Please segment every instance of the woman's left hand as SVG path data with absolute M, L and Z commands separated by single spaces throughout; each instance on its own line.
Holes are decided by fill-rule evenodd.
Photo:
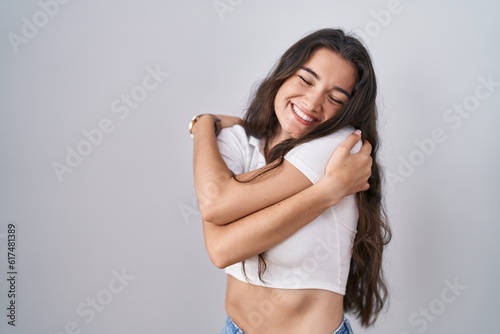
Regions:
M 214 115 L 219 118 L 221 122 L 221 127 L 224 128 L 231 127 L 238 124 L 243 126 L 244 122 L 241 118 L 233 116 L 223 115 Z

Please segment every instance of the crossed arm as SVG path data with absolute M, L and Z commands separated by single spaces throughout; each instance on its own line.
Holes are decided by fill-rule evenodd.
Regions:
M 346 141 L 338 147 L 329 162 L 324 177 L 314 185 L 298 170 L 286 160 L 278 167 L 268 172 L 261 177 L 247 183 L 239 183 L 226 165 L 219 152 L 213 126 L 212 117 L 202 116 L 193 128 L 194 142 L 194 183 L 202 217 L 205 242 L 208 254 L 214 265 L 221 268 L 249 258 L 269 249 L 287 238 L 314 219 L 345 196 L 368 189 L 367 181 L 371 173 L 371 144 L 365 143 L 359 153 L 350 155 L 350 149 L 361 139 L 358 133 L 351 134 Z M 220 116 L 223 128 L 237 123 L 239 119 L 226 116 Z M 251 176 L 260 170 L 245 173 L 244 177 Z

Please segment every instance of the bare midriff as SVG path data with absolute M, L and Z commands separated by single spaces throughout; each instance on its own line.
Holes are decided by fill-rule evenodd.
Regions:
M 246 334 L 263 334 L 276 333 L 299 334 L 308 333 L 329 334 L 339 327 L 343 317 L 343 296 L 330 291 L 318 289 L 279 289 L 253 285 L 239 280 L 227 274 L 226 311 L 231 318 Z

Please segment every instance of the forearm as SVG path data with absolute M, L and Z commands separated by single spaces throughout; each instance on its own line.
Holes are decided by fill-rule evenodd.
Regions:
M 332 196 L 328 187 L 319 182 L 295 195 L 275 204 L 236 221 L 228 225 L 220 226 L 204 221 L 203 226 L 206 247 L 210 258 L 217 267 L 222 268 L 249 258 L 269 249 L 286 239 L 319 216 L 328 208 L 338 202 L 342 197 Z
M 220 200 L 222 190 L 227 182 L 231 180 L 233 175 L 226 165 L 219 152 L 215 135 L 212 118 L 208 115 L 200 117 L 193 129 L 193 156 L 193 162 L 194 184 L 199 206 L 203 216 L 206 217 L 204 208 L 213 206 L 215 201 Z

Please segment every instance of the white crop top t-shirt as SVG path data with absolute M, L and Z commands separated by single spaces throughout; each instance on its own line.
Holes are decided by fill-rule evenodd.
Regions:
M 267 268 L 263 276 L 264 284 L 258 279 L 258 256 L 246 260 L 245 267 L 249 283 L 273 288 L 294 289 L 324 289 L 344 295 L 349 271 L 352 248 L 357 226 L 358 214 L 355 197 L 352 195 L 345 198 L 287 239 L 269 250 L 266 257 Z M 264 143 L 253 137 L 247 137 L 243 127 L 237 125 L 222 130 L 218 137 L 218 145 L 223 158 L 228 166 L 236 175 L 250 171 L 265 165 L 263 151 Z M 346 127 L 328 136 L 310 141 L 294 148 L 284 157 L 314 183 L 318 182 L 324 174 L 326 166 L 335 148 L 347 138 L 355 129 Z M 226 267 L 224 272 L 246 283 L 241 262 Z M 361 141 L 352 149 L 353 154 L 360 150 Z

